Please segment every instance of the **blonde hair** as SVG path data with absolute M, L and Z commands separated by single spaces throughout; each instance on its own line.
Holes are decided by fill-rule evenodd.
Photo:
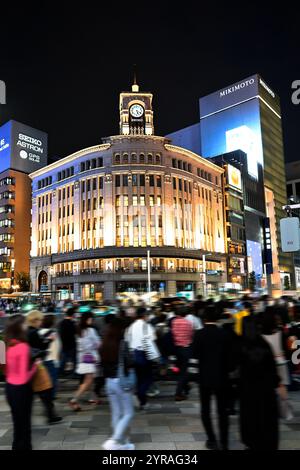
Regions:
M 42 313 L 41 312 L 37 310 L 32 310 L 26 317 L 26 322 L 28 326 L 35 326 L 36 322 L 38 321 L 42 321 L 44 317 Z

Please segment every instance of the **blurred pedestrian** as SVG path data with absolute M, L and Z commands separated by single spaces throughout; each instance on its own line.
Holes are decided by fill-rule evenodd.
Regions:
M 176 401 L 186 400 L 190 389 L 188 382 L 188 364 L 192 354 L 191 346 L 193 341 L 194 331 L 193 322 L 187 319 L 186 316 L 188 312 L 187 307 L 180 305 L 175 310 L 176 317 L 172 320 L 171 329 L 175 349 L 175 353 L 179 370 L 175 398 Z
M 81 382 L 79 387 L 73 396 L 69 403 L 71 408 L 75 411 L 80 411 L 81 407 L 79 401 L 82 396 L 92 388 L 96 372 L 97 362 L 99 362 L 99 354 L 100 338 L 92 325 L 93 321 L 93 314 L 89 311 L 88 311 L 81 314 L 78 327 L 77 344 L 78 357 L 77 358 L 77 367 L 76 371 L 81 377 Z M 97 404 L 99 400 L 94 400 L 90 399 L 89 402 Z
M 27 341 L 24 316 L 16 315 L 8 319 L 5 330 L 6 356 L 6 397 L 11 410 L 13 422 L 13 437 L 12 450 L 32 450 L 31 435 L 31 415 L 33 395 L 31 381 L 36 371 L 36 363 L 31 361 L 31 354 L 30 347 Z
M 222 328 L 218 327 L 217 322 L 219 318 L 218 310 L 213 304 L 205 309 L 204 318 L 204 328 L 196 332 L 193 345 L 193 356 L 198 360 L 199 374 L 199 383 L 202 421 L 207 435 L 206 447 L 211 450 L 217 450 L 219 447 L 218 443 L 211 419 L 211 400 L 214 395 L 217 403 L 217 410 L 220 438 L 220 447 L 223 451 L 228 449 L 228 428 L 227 399 L 228 381 L 231 361 L 230 354 L 230 342 L 228 334 Z
M 266 340 L 259 334 L 257 324 L 253 318 L 249 317 L 244 320 L 241 354 L 239 355 L 240 365 L 240 423 L 241 437 L 242 441 L 249 450 L 259 450 L 266 451 L 278 449 L 278 404 L 276 390 L 280 382 L 271 348 Z
M 44 315 L 42 326 L 40 332 L 39 332 L 43 339 L 51 338 L 47 352 L 46 357 L 45 355 L 44 363 L 50 375 L 52 382 L 53 388 L 52 395 L 52 399 L 55 399 L 56 395 L 57 380 L 60 354 L 60 343 L 55 327 L 55 315 L 51 314 Z
M 107 395 L 110 403 L 112 426 L 112 435 L 103 445 L 104 450 L 134 450 L 135 446 L 129 441 L 129 427 L 134 415 L 134 406 L 133 401 L 135 386 L 135 378 L 133 374 L 133 360 L 130 355 L 128 345 L 124 340 L 124 321 L 116 317 L 108 326 L 103 337 L 103 342 L 100 349 L 104 376 L 105 378 Z
M 136 313 L 136 319 L 128 329 L 126 333 L 126 340 L 131 351 L 133 351 L 136 375 L 137 375 L 137 394 L 139 401 L 141 411 L 147 409 L 147 393 L 153 381 L 152 362 L 147 357 L 145 350 L 145 341 L 146 337 L 149 342 L 155 343 L 156 339 L 155 331 L 152 325 L 148 324 L 146 320 L 147 311 L 145 307 L 138 307 Z
M 44 361 L 47 355 L 47 351 L 49 348 L 51 343 L 56 337 L 52 334 L 46 337 L 40 335 L 41 326 L 43 321 L 43 314 L 37 310 L 33 310 L 27 315 L 26 319 L 27 329 L 27 333 L 28 341 L 32 351 L 33 356 L 38 356 Z M 63 419 L 56 414 L 54 405 L 53 400 L 53 385 L 52 382 L 50 387 L 41 391 L 37 392 L 44 406 L 46 414 L 48 420 L 48 424 L 55 424 L 61 421 Z
M 59 372 L 63 377 L 65 374 L 65 369 L 67 362 L 72 364 L 71 374 L 75 370 L 76 366 L 76 357 L 77 353 L 76 348 L 76 323 L 74 318 L 76 311 L 75 307 L 68 307 L 64 318 L 59 325 L 58 331 L 61 343 L 61 359 Z

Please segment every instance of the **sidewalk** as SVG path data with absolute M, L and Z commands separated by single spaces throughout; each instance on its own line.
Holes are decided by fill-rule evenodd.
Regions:
M 173 401 L 174 384 L 166 383 L 160 383 L 161 396 L 150 400 L 151 410 L 144 412 L 137 412 L 131 428 L 132 442 L 136 445 L 136 449 L 147 450 L 204 450 L 206 438 L 200 418 L 197 388 L 194 384 L 189 401 L 177 403 Z M 63 423 L 52 426 L 45 425 L 42 406 L 38 397 L 35 398 L 33 414 L 33 448 L 43 450 L 65 449 L 70 450 L 101 450 L 101 445 L 108 437 L 110 425 L 110 415 L 106 398 L 103 399 L 103 404 L 97 407 L 86 404 L 82 412 L 75 413 L 68 407 L 67 402 L 77 383 L 73 381 L 60 382 L 59 397 L 56 403 L 57 410 L 64 418 Z M 300 449 L 300 392 L 291 392 L 290 397 L 296 416 L 292 423 L 280 422 L 280 449 Z M 0 385 L 0 450 L 10 450 L 12 441 L 12 429 L 9 409 L 5 400 L 3 384 Z M 238 416 L 230 418 L 230 449 L 244 449 L 239 440 L 239 423 Z

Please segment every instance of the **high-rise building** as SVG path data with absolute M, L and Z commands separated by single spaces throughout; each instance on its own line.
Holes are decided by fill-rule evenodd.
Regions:
M 16 281 L 16 274 L 23 272 L 29 275 L 29 267 L 31 226 L 31 180 L 28 175 L 32 171 L 39 169 L 47 164 L 47 134 L 43 132 L 12 120 L 0 127 L 0 292 L 9 291 L 13 288 L 18 288 Z
M 147 294 L 149 287 L 154 296 L 175 295 L 184 295 L 189 298 L 210 288 L 216 290 L 219 284 L 226 282 L 226 263 L 224 231 L 222 184 L 221 177 L 223 169 L 189 150 L 172 145 L 170 139 L 154 135 L 152 94 L 140 91 L 136 82 L 131 91 L 120 93 L 120 135 L 104 138 L 102 144 L 81 150 L 31 174 L 33 194 L 32 213 L 31 277 L 35 291 L 47 290 L 56 292 L 58 297 L 109 299 L 126 298 Z
M 298 160 L 286 164 L 285 167 L 286 171 L 287 193 L 287 205 L 300 204 L 300 161 Z M 299 290 L 300 288 L 300 253 L 296 251 L 293 255 L 295 271 L 295 279 L 296 289 Z M 292 209 L 292 215 L 300 218 L 300 209 Z
M 281 288 L 285 276 L 290 276 L 293 283 L 293 268 L 292 257 L 281 250 L 279 221 L 284 216 L 282 207 L 286 202 L 286 191 L 283 144 L 280 103 L 279 98 L 259 75 L 254 75 L 206 96 L 200 99 L 200 123 L 194 125 L 168 135 L 179 146 L 183 141 L 187 147 L 205 157 L 212 157 L 239 149 L 247 153 L 247 172 L 254 181 L 259 179 L 259 164 L 263 169 L 263 173 L 265 196 L 265 213 L 269 220 L 273 256 L 272 263 L 272 289 Z M 246 226 L 246 237 L 248 237 Z

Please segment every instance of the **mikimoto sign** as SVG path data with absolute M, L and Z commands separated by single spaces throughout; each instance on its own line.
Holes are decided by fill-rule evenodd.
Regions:
M 299 217 L 287 217 L 289 218 L 284 218 L 280 220 L 281 242 L 283 252 L 295 252 L 300 250 L 300 238 Z

